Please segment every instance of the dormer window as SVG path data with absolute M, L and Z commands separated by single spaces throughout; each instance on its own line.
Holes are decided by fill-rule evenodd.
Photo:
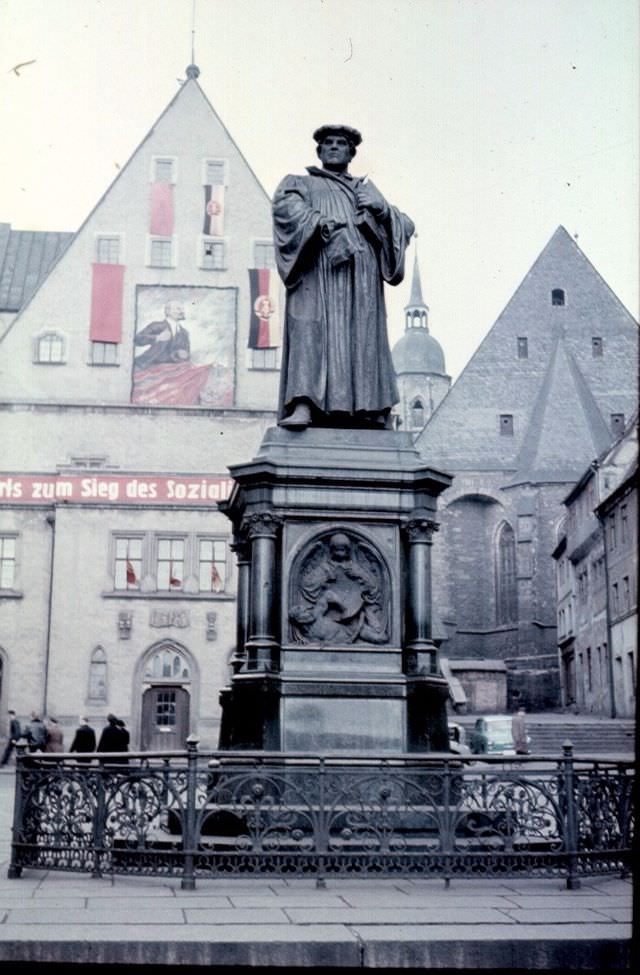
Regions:
M 551 293 L 551 301 L 552 305 L 557 306 L 565 306 L 565 291 L 562 289 L 553 289 Z

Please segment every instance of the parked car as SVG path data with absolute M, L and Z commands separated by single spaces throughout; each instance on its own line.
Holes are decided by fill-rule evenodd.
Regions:
M 492 754 L 515 755 L 516 751 L 511 728 L 511 717 L 502 715 L 490 715 L 477 718 L 470 739 L 470 749 L 473 754 Z
M 461 755 L 468 755 L 472 753 L 466 740 L 466 732 L 463 726 L 454 722 L 448 722 L 449 747 L 450 751 Z

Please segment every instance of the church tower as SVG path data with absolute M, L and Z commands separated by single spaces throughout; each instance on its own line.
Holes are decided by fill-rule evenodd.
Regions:
M 422 429 L 450 388 L 451 378 L 446 373 L 444 354 L 440 343 L 430 334 L 428 321 L 429 309 L 423 298 L 417 254 L 414 263 L 411 293 L 409 302 L 405 307 L 405 334 L 394 346 L 392 353 L 401 400 L 395 409 L 401 430 L 417 433 Z

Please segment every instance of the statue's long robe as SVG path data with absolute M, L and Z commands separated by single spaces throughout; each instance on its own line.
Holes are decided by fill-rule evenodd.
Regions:
M 392 407 L 399 399 L 387 333 L 383 281 L 396 285 L 403 279 L 405 249 L 415 226 L 408 217 L 390 205 L 383 219 L 374 218 L 369 212 L 358 210 L 354 192 L 360 180 L 310 166 L 307 175 L 287 175 L 278 187 L 273 200 L 274 236 L 278 269 L 287 291 L 279 408 L 281 418 L 287 415 L 294 400 L 304 398 L 325 413 L 381 412 Z M 326 219 L 347 224 L 344 229 L 336 231 L 328 243 L 321 240 L 320 225 Z

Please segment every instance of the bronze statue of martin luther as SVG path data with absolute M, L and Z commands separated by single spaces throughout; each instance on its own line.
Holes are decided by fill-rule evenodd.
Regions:
M 287 175 L 278 186 L 273 201 L 274 237 L 278 269 L 287 291 L 278 423 L 285 428 L 300 429 L 309 426 L 387 427 L 390 411 L 399 398 L 387 335 L 383 283 L 398 284 L 403 280 L 405 250 L 415 228 L 412 220 L 386 201 L 372 182 L 351 175 L 347 169 L 362 139 L 358 131 L 346 125 L 323 125 L 313 135 L 322 167 L 308 166 L 307 175 Z

